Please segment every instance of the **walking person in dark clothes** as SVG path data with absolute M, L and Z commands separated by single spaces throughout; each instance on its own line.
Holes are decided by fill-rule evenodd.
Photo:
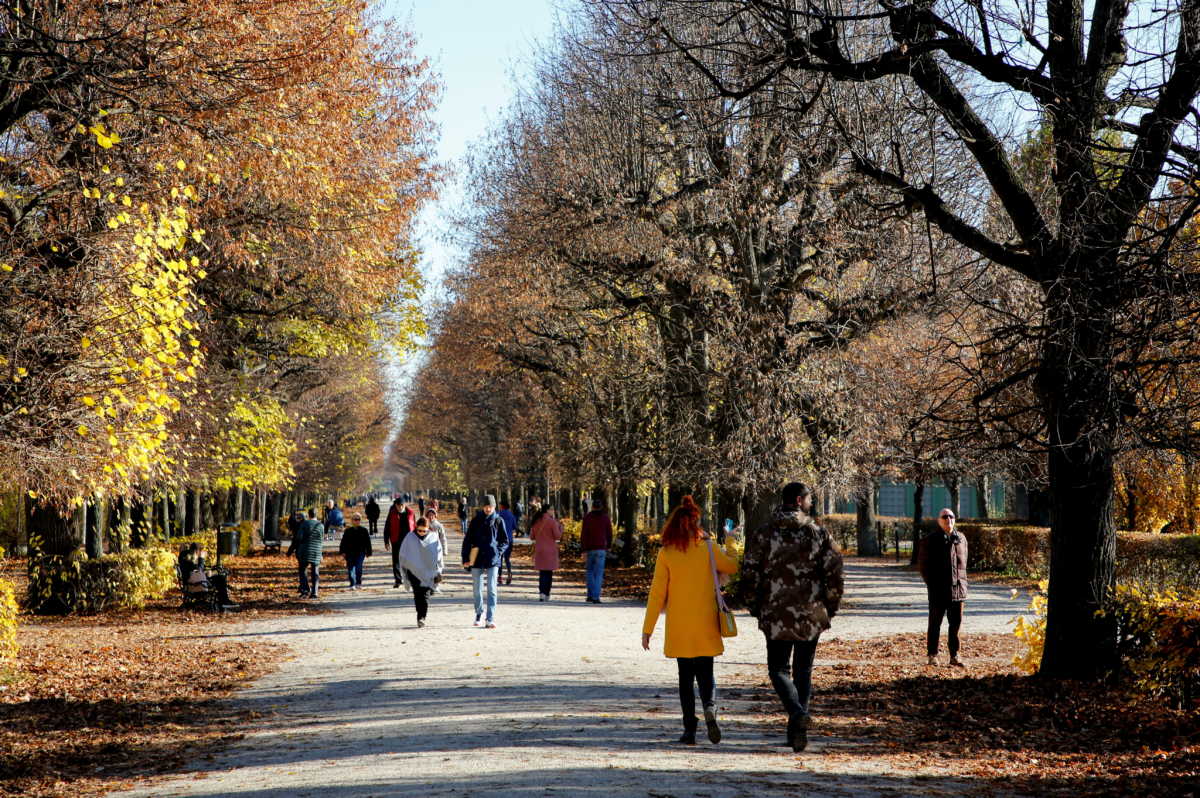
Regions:
M 366 528 L 361 525 L 361 516 L 355 512 L 352 517 L 352 525 L 344 530 L 339 546 L 339 551 L 345 559 L 348 571 L 349 585 L 351 590 L 361 590 L 365 558 L 371 556 L 372 552 L 370 534 Z
M 299 592 L 301 598 L 318 598 L 319 571 L 323 552 L 324 525 L 316 519 L 317 512 L 314 507 L 308 510 L 308 518 L 302 523 L 287 553 L 290 557 L 295 552 L 299 571 Z
M 378 524 L 380 513 L 380 507 L 374 495 L 371 495 L 368 500 L 365 506 L 365 514 L 368 521 L 369 530 L 369 534 L 373 537 L 379 533 Z
M 769 522 L 747 539 L 742 566 L 742 575 L 748 607 L 766 638 L 769 677 L 788 715 L 787 742 L 798 753 L 807 747 L 811 700 L 811 671 L 819 638 L 837 612 L 844 589 L 842 557 L 828 532 L 812 518 L 812 493 L 803 483 L 793 482 L 783 488 L 781 505 L 774 511 Z
M 515 539 L 517 524 L 517 520 L 515 515 L 509 508 L 508 502 L 500 501 L 497 514 L 502 520 L 509 538 L 510 542 Z M 505 584 L 512 585 L 512 567 L 511 563 L 512 547 L 510 544 L 504 552 L 502 570 L 503 566 L 507 566 L 507 577 Z
M 927 645 L 928 665 L 936 666 L 941 624 L 944 616 L 948 621 L 947 644 L 950 656 L 949 665 L 959 667 L 964 666 L 959 657 L 959 631 L 961 626 L 964 603 L 967 596 L 967 566 L 968 548 L 966 538 L 955 529 L 956 518 L 952 510 L 944 508 L 938 514 L 938 529 L 922 538 L 918 556 L 919 570 L 927 588 L 929 614 L 927 632 Z

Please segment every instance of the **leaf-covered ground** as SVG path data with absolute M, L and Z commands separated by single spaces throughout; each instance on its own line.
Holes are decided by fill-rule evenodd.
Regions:
M 818 691 L 816 734 L 834 735 L 836 742 L 820 756 L 843 761 L 848 770 L 867 757 L 886 761 L 888 769 L 918 779 L 938 775 L 959 775 L 1002 789 L 1042 796 L 1200 796 L 1200 706 L 1183 712 L 1134 695 L 1117 686 L 1048 681 L 1023 675 L 1011 665 L 1020 643 L 1011 635 L 973 635 L 964 633 L 964 652 L 969 668 L 926 667 L 923 635 L 902 635 L 858 641 L 827 640 L 819 645 L 813 688 Z M 605 572 L 605 595 L 645 600 L 651 576 L 646 569 L 610 567 Z M 765 673 L 746 677 L 747 694 L 760 706 L 765 721 L 784 728 L 785 718 Z M 555 577 L 582 583 L 584 571 L 580 558 L 565 558 Z M 1004 584 L 1026 586 L 1029 580 L 997 579 Z
M 288 653 L 284 646 L 217 639 L 212 634 L 241 619 L 299 612 L 323 612 L 321 605 L 295 599 L 294 561 L 277 554 L 228 559 L 233 599 L 241 604 L 240 611 L 220 616 L 180 611 L 175 593 L 141 610 L 62 618 L 22 617 L 18 670 L 0 679 L 0 791 L 27 796 L 98 796 L 138 775 L 174 770 L 186 759 L 210 753 L 239 735 L 238 728 L 254 720 L 220 700 L 233 690 L 272 670 L 276 662 Z M 9 561 L 7 576 L 20 578 L 24 563 Z

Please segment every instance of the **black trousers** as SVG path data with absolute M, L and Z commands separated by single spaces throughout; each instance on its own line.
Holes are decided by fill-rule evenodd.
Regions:
M 428 593 L 431 586 L 423 586 L 419 580 L 411 571 L 406 569 L 405 572 L 413 592 L 416 611 L 418 620 L 424 620 L 428 612 Z
M 811 675 L 818 638 L 810 641 L 766 640 L 768 673 L 773 686 L 790 718 L 809 714 L 811 698 Z
M 943 617 L 947 618 L 948 623 L 947 646 L 951 657 L 956 657 L 959 650 L 959 631 L 961 626 L 964 602 L 958 601 L 952 601 L 945 597 L 938 597 L 930 596 L 927 635 L 927 656 L 934 656 L 938 653 L 940 632 Z
M 403 573 L 399 563 L 399 555 L 400 543 L 398 542 L 391 546 L 391 550 L 392 566 L 395 584 L 398 585 L 403 581 Z
M 679 677 L 679 693 L 681 708 L 685 722 L 696 716 L 695 694 L 693 688 L 693 682 L 698 686 L 702 706 L 706 708 L 713 706 L 715 699 L 715 683 L 713 671 L 714 657 L 695 657 L 693 658 L 677 658 Z
M 374 518 L 368 518 L 369 531 L 369 535 L 373 536 L 377 535 L 379 531 L 378 526 L 378 517 Z
M 548 597 L 551 591 L 553 580 L 554 570 L 539 570 L 539 592 L 547 596 Z

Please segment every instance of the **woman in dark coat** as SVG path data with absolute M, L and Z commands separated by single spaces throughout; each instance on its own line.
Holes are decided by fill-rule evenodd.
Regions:
M 929 607 L 927 635 L 928 665 L 936 665 L 940 632 L 943 617 L 948 619 L 948 646 L 951 666 L 963 667 L 958 657 L 960 629 L 964 604 L 967 594 L 967 542 L 964 536 L 955 529 L 955 513 L 948 508 L 940 511 L 938 517 L 939 529 L 922 538 L 918 559 L 919 570 L 927 588 Z

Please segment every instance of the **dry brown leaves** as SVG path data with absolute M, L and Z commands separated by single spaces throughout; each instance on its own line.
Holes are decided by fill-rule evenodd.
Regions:
M 294 561 L 281 555 L 258 555 L 228 559 L 231 591 L 242 610 L 221 616 L 180 611 L 174 594 L 144 609 L 86 617 L 51 618 L 23 617 L 18 671 L 0 682 L 0 791 L 29 796 L 95 796 L 116 788 L 131 777 L 178 769 L 185 760 L 206 755 L 242 735 L 237 731 L 254 718 L 222 701 L 231 691 L 272 670 L 288 650 L 283 646 L 254 642 L 221 640 L 218 636 L 226 626 L 250 617 L 324 611 L 320 604 L 297 601 Z M 8 570 L 14 577 L 23 571 L 22 563 Z
M 1020 674 L 1009 664 L 1019 643 L 1009 635 L 966 635 L 962 644 L 966 669 L 948 668 L 944 651 L 939 668 L 925 666 L 924 635 L 908 634 L 881 639 L 823 642 L 818 649 L 814 680 L 814 733 L 834 737 L 819 755 L 825 760 L 844 760 L 849 770 L 857 759 L 883 759 L 893 772 L 913 777 L 948 776 L 970 779 L 984 792 L 995 790 L 1059 796 L 1199 795 L 1200 778 L 1200 711 L 1179 712 L 1109 685 L 1049 681 Z M 786 720 L 765 674 L 758 674 L 748 680 L 761 712 L 782 730 Z

